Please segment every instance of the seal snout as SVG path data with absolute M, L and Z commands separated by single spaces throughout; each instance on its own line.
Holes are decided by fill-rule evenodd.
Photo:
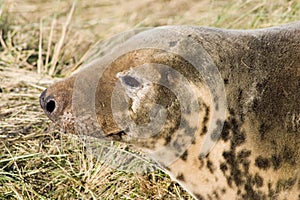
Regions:
M 50 96 L 46 96 L 47 90 L 46 88 L 41 94 L 39 98 L 40 105 L 43 110 L 44 110 L 47 115 L 51 114 L 55 109 L 56 107 L 56 103 L 54 99 L 54 97 Z

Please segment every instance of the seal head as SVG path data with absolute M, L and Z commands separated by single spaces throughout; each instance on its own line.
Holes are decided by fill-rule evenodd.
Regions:
M 73 88 L 75 77 L 71 77 L 66 80 L 58 82 L 54 84 L 50 87 L 44 90 L 41 94 L 39 98 L 40 105 L 49 119 L 55 123 L 61 125 L 63 129 L 71 133 L 74 133 L 74 125 L 71 108 L 71 104 L 72 98 Z

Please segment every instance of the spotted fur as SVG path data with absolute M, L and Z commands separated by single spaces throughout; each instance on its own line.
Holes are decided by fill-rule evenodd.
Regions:
M 179 32 L 182 37 L 169 42 L 170 49 L 183 44 L 181 38 L 190 38 L 206 50 L 219 70 L 224 83 L 227 101 L 226 118 L 221 133 L 211 131 L 210 126 L 218 127 L 224 122 L 210 116 L 220 108 L 216 99 L 211 99 L 210 93 L 201 75 L 187 62 L 179 56 L 159 49 L 142 49 L 129 52 L 110 63 L 97 82 L 91 83 L 86 82 L 96 73 L 101 60 L 96 60 L 80 72 L 49 87 L 40 97 L 41 105 L 50 119 L 61 125 L 69 132 L 83 134 L 130 143 L 144 150 L 150 154 L 157 150 L 168 146 L 162 154 L 177 158 L 167 166 L 161 161 L 160 153 L 154 156 L 172 178 L 183 186 L 196 199 L 247 199 L 251 200 L 272 199 L 279 199 L 300 200 L 300 35 L 300 22 L 277 27 L 246 31 L 184 26 L 171 26 L 164 29 Z M 190 82 L 197 100 L 200 112 L 180 113 L 180 104 L 176 96 L 168 88 L 168 84 L 181 88 L 181 79 L 177 74 L 162 68 L 155 68 L 148 66 L 145 70 L 159 75 L 158 83 L 151 83 L 142 79 L 140 74 L 131 69 L 144 63 L 155 63 L 171 66 L 185 76 Z M 165 122 L 159 134 L 144 138 L 125 126 L 120 127 L 113 118 L 123 116 L 126 111 L 122 110 L 114 115 L 111 109 L 111 100 L 117 83 L 125 89 L 131 108 L 128 115 L 137 124 L 146 124 L 160 116 L 166 116 Z M 82 89 L 75 87 L 79 90 L 78 99 L 83 98 L 87 105 L 76 109 L 76 116 L 72 107 L 75 84 L 82 85 L 90 84 Z M 202 143 L 208 134 L 211 141 L 218 142 L 208 154 L 201 152 Z M 156 105 L 163 105 L 165 112 L 148 113 Z M 56 107 L 51 113 L 47 109 L 48 101 L 54 101 Z M 95 112 L 88 107 L 91 99 L 95 99 Z M 87 94 L 86 88 L 94 88 L 96 92 L 91 96 Z M 185 124 L 184 129 L 179 128 L 181 118 Z M 140 37 L 147 41 L 147 31 L 146 31 Z M 199 115 L 199 120 L 195 122 L 189 119 Z M 186 143 L 190 143 L 186 149 L 181 147 Z M 183 46 L 184 50 L 189 51 L 189 47 Z M 176 136 L 175 130 L 180 130 Z M 161 86 L 162 81 L 166 86 Z M 185 133 L 185 138 L 180 133 Z

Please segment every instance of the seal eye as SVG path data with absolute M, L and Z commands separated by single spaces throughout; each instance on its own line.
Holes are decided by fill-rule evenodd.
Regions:
M 49 100 L 46 104 L 46 111 L 50 113 L 51 113 L 55 110 L 56 104 L 54 100 Z
M 131 76 L 127 75 L 123 77 L 122 78 L 123 82 L 127 85 L 133 88 L 136 88 L 140 86 L 140 82 L 138 80 Z

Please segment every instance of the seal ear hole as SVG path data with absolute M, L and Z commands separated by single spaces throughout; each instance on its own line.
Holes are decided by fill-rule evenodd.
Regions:
M 46 105 L 46 111 L 50 113 L 51 113 L 55 110 L 56 104 L 54 100 L 49 100 Z

